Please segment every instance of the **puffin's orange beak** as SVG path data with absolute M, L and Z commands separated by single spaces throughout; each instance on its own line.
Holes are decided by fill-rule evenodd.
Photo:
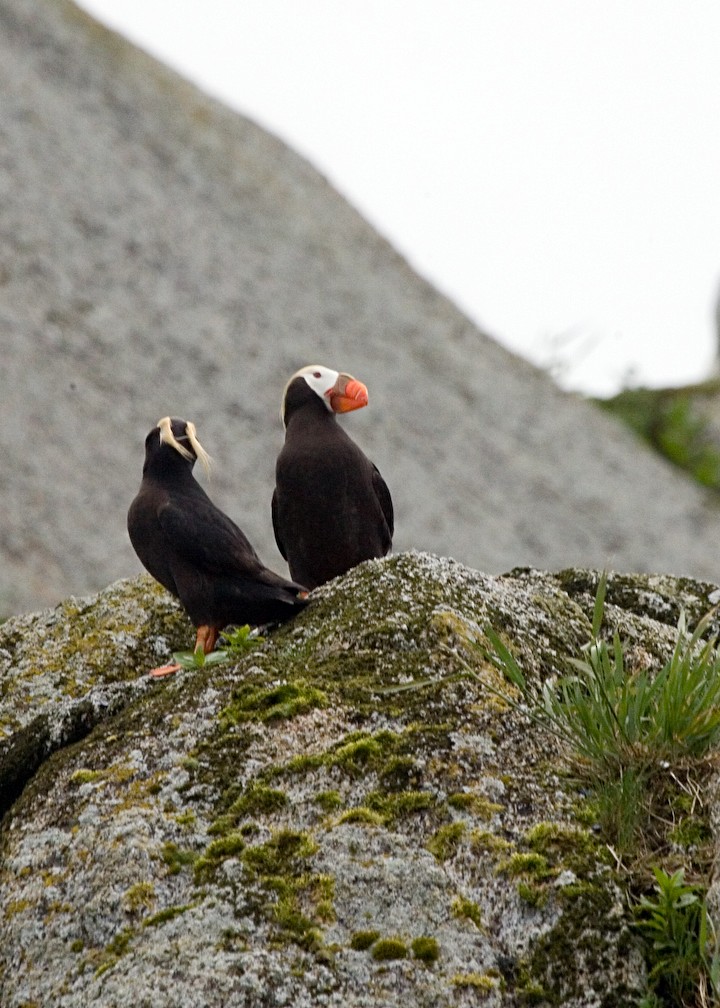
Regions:
M 368 392 L 366 386 L 361 382 L 346 374 L 340 374 L 334 386 L 328 393 L 331 407 L 334 412 L 341 413 L 347 412 L 361 408 L 368 404 Z

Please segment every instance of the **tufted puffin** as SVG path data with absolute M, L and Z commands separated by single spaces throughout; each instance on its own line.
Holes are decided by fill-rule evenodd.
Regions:
M 209 457 L 198 441 L 193 423 L 165 416 L 149 433 L 145 442 L 145 460 L 140 488 L 128 511 L 127 523 L 130 540 L 141 562 L 151 575 L 180 601 L 197 630 L 196 648 L 201 647 L 206 654 L 213 650 L 220 632 L 227 624 L 256 625 L 287 620 L 306 605 L 306 588 L 283 578 L 265 567 L 245 535 L 235 523 L 214 505 L 192 474 L 194 463 L 198 458 L 205 469 L 209 468 Z M 175 672 L 179 666 L 171 665 L 151 671 L 150 675 L 161 676 Z
M 285 429 L 285 441 L 276 463 L 276 485 L 272 500 L 272 520 L 278 548 L 288 563 L 291 577 L 311 589 L 343 573 L 363 560 L 384 556 L 391 546 L 394 522 L 390 492 L 378 470 L 336 421 L 336 414 L 351 411 L 368 405 L 367 388 L 350 375 L 317 365 L 309 365 L 296 372 L 287 383 L 283 394 L 281 414 Z

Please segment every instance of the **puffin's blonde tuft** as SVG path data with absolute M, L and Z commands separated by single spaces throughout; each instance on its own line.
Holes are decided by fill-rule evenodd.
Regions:
M 160 432 L 160 441 L 170 446 L 188 461 L 199 460 L 206 474 L 209 474 L 211 462 L 210 456 L 204 449 L 197 438 L 195 425 L 191 422 L 186 422 L 185 431 L 185 436 L 189 442 L 193 451 L 188 450 L 175 436 L 172 430 L 172 418 L 168 416 L 159 420 L 157 426 Z
M 202 446 L 197 438 L 195 425 L 191 422 L 187 422 L 186 429 L 187 436 L 191 446 L 198 460 L 201 464 L 205 472 L 209 477 L 212 459 Z
M 184 458 L 188 460 L 192 460 L 193 456 L 191 452 L 182 445 L 176 438 L 172 430 L 172 419 L 169 415 L 158 421 L 157 426 L 160 432 L 160 442 L 167 444 L 175 450 Z

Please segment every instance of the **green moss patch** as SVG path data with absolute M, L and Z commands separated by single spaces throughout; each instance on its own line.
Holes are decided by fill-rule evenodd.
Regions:
M 487 995 L 498 988 L 498 980 L 488 974 L 475 973 L 458 973 L 452 976 L 451 982 L 455 987 L 466 988 L 470 988 L 481 996 L 484 991 Z
M 334 790 L 327 790 L 316 795 L 315 800 L 320 808 L 327 813 L 331 813 L 342 807 L 343 801 L 338 791 Z
M 288 719 L 306 713 L 315 708 L 327 706 L 328 698 L 325 692 L 300 680 L 269 687 L 244 685 L 234 692 L 231 703 L 222 711 L 221 722 L 224 727 L 253 720 L 268 722 Z
M 203 854 L 194 861 L 194 874 L 196 883 L 200 884 L 214 878 L 217 867 L 228 858 L 238 858 L 244 851 L 247 845 L 245 837 L 240 832 L 234 832 L 214 840 L 208 845 Z
M 83 768 L 75 771 L 70 778 L 70 783 L 74 785 L 79 786 L 93 782 L 102 776 L 102 771 L 87 769 Z
M 258 781 L 252 781 L 238 799 L 233 802 L 228 811 L 228 815 L 239 821 L 243 817 L 275 812 L 285 807 L 288 801 L 286 793 L 278 789 L 268 787 Z
M 294 830 L 286 829 L 278 831 L 265 843 L 247 848 L 243 856 L 244 863 L 252 873 L 261 876 L 282 874 L 294 867 L 300 859 L 306 859 L 316 852 L 317 847 L 309 834 Z
M 407 958 L 409 951 L 406 942 L 399 938 L 395 937 L 379 938 L 371 947 L 371 952 L 372 958 L 379 962 L 386 961 L 397 960 Z
M 379 771 L 378 777 L 379 783 L 385 790 L 407 790 L 420 782 L 421 772 L 415 758 L 409 755 L 398 755 L 390 758 Z
M 553 864 L 580 871 L 586 871 L 589 865 L 607 861 L 605 849 L 589 831 L 571 825 L 545 822 L 540 822 L 533 827 L 525 834 L 524 841 L 532 851 L 540 854 Z
M 627 927 L 617 910 L 607 886 L 597 884 L 577 888 L 564 907 L 564 911 L 554 926 L 538 938 L 529 954 L 518 966 L 519 990 L 538 991 L 549 1004 L 561 1005 L 586 994 L 583 977 L 603 976 L 614 959 L 617 937 L 620 932 L 625 932 L 625 943 L 629 938 Z M 587 922 L 592 922 L 594 926 L 590 929 Z
M 383 732 L 378 737 L 366 732 L 360 732 L 348 738 L 335 749 L 332 761 L 335 765 L 354 772 L 363 772 L 370 768 L 377 768 L 382 760 L 387 747 L 395 744 L 397 737 L 392 733 Z
M 544 907 L 548 900 L 548 892 L 546 886 L 533 881 L 519 881 L 517 885 L 517 892 L 521 899 L 529 905 L 538 909 Z
M 193 866 L 198 857 L 197 852 L 180 848 L 173 842 L 169 842 L 163 845 L 160 854 L 161 860 L 168 866 L 168 873 L 172 875 L 179 874 L 183 868 Z
M 444 861 L 455 854 L 466 831 L 466 825 L 462 822 L 456 822 L 444 826 L 437 830 L 427 843 L 427 847 L 434 856 L 440 861 Z
M 435 808 L 437 803 L 435 796 L 425 791 L 401 791 L 388 794 L 375 791 L 367 795 L 366 802 L 368 807 L 379 813 L 385 823 L 392 823 L 401 818 Z
M 384 816 L 379 813 L 367 807 L 359 806 L 345 811 L 338 819 L 338 824 L 346 824 L 350 823 L 366 825 L 379 826 L 383 825 L 385 821 Z
M 470 846 L 472 853 L 478 856 L 485 854 L 497 855 L 501 854 L 505 854 L 513 850 L 514 846 L 511 842 L 486 829 L 476 829 L 471 832 L 470 837 Z
M 440 948 L 436 939 L 428 936 L 421 936 L 412 940 L 411 945 L 411 950 L 414 957 L 419 960 L 429 965 L 437 961 L 440 956 Z
M 548 877 L 551 873 L 549 869 L 547 860 L 543 855 L 532 852 L 516 852 L 508 858 L 502 860 L 496 867 L 496 872 L 511 877 L 523 876 L 544 879 Z
M 95 976 L 98 977 L 108 970 L 114 967 L 128 950 L 132 940 L 136 936 L 136 931 L 131 928 L 124 928 L 115 934 L 115 935 L 102 951 L 99 957 L 99 962 L 95 970 Z
M 143 920 L 142 926 L 146 928 L 159 926 L 183 914 L 193 907 L 189 904 L 187 905 L 171 906 Z
M 465 811 L 486 821 L 490 821 L 494 816 L 502 812 L 505 806 L 492 802 L 482 795 L 470 791 L 454 793 L 448 796 L 447 802 L 450 807 L 461 811 Z
M 142 910 L 146 910 L 154 904 L 156 897 L 155 887 L 153 883 L 145 881 L 137 883 L 129 888 L 125 893 L 123 897 L 123 905 L 127 912 L 133 914 Z
M 479 930 L 483 929 L 482 914 L 480 906 L 475 902 L 463 896 L 459 895 L 454 898 L 451 908 L 454 915 L 460 918 L 465 918 L 471 921 Z
M 266 843 L 246 847 L 240 856 L 250 880 L 270 897 L 260 909 L 276 927 L 278 937 L 294 941 L 306 948 L 317 950 L 323 946 L 321 925 L 334 919 L 334 880 L 330 876 L 308 871 L 307 861 L 316 851 L 317 847 L 309 834 L 287 829 L 276 831 Z
M 380 936 L 380 932 L 376 930 L 364 930 L 356 932 L 351 936 L 350 945 L 351 948 L 358 951 L 363 951 L 368 949 L 377 941 Z

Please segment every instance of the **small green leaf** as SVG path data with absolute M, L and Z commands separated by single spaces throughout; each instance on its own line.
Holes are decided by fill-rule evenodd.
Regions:
M 227 645 L 226 650 L 230 656 L 237 657 L 251 650 L 258 644 L 262 643 L 265 639 L 258 632 L 257 628 L 251 628 L 248 624 L 223 631 L 223 638 Z
M 497 659 L 500 659 L 496 663 L 506 674 L 514 686 L 524 692 L 528 689 L 525 677 L 516 660 L 494 629 L 488 625 L 485 629 L 485 634 L 494 648 Z
M 177 652 L 173 654 L 173 661 L 185 669 L 198 669 L 206 666 L 219 664 L 228 660 L 228 656 L 227 652 L 221 649 L 205 654 L 202 648 L 198 648 L 194 651 L 189 651 Z

